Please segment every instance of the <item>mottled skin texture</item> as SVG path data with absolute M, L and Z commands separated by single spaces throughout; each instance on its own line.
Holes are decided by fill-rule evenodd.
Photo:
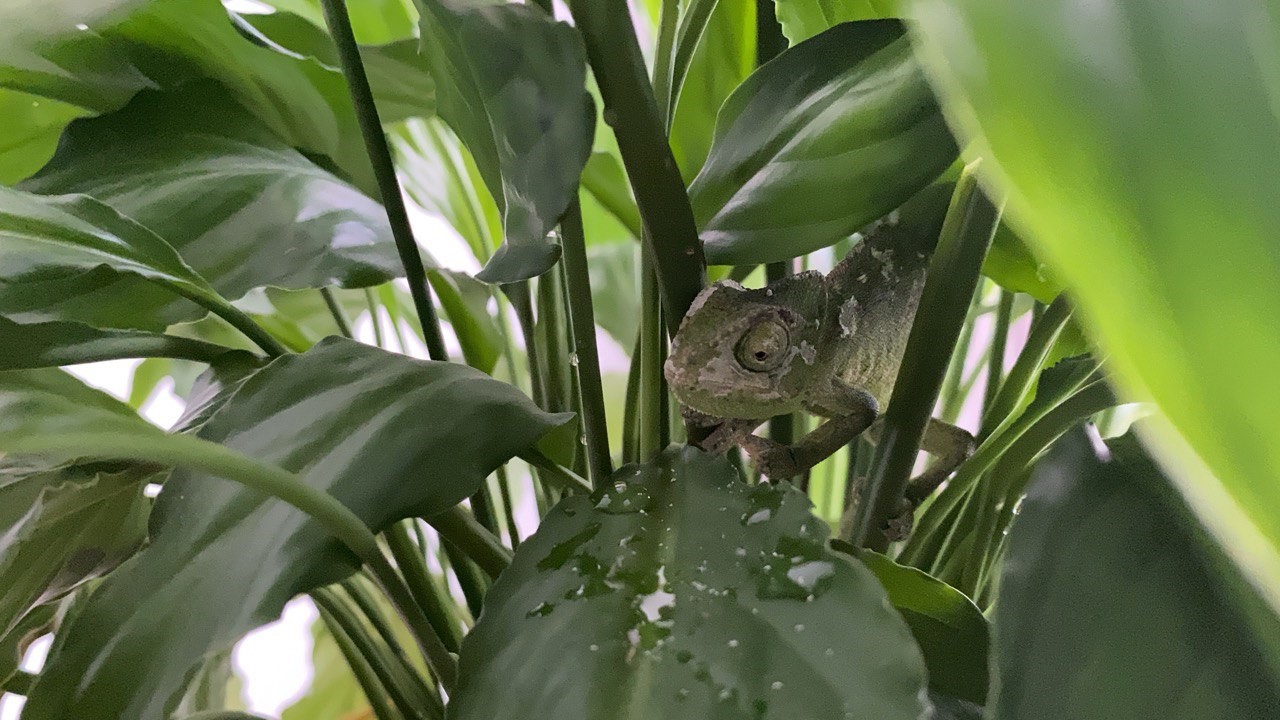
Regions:
M 761 289 L 749 290 L 732 281 L 716 282 L 697 297 L 674 339 L 664 374 L 690 421 L 714 429 L 702 447 L 719 453 L 736 444 L 744 448 L 768 477 L 794 477 L 823 460 L 869 427 L 890 397 L 919 301 L 936 234 L 898 227 L 891 217 L 867 230 L 866 235 L 830 273 L 806 272 L 785 278 Z M 892 539 L 906 534 L 911 511 L 972 451 L 973 439 L 966 431 L 933 420 L 923 443 L 926 450 L 940 456 L 940 461 L 913 482 L 906 496 L 907 519 L 885 529 Z M 830 420 L 790 446 L 751 434 L 765 419 L 805 409 Z

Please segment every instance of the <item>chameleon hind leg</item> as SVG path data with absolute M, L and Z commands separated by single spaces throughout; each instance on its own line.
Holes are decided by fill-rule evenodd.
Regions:
M 882 530 L 890 542 L 904 541 L 909 535 L 913 526 L 915 510 L 924 502 L 959 465 L 969 458 L 975 450 L 976 442 L 972 434 L 962 428 L 931 417 L 921 441 L 921 449 L 938 458 L 919 475 L 909 480 L 898 506 L 899 512 L 887 522 Z
M 842 385 L 837 388 L 839 412 L 833 412 L 831 407 L 812 408 L 828 416 L 828 420 L 789 446 L 752 434 L 745 435 L 739 441 L 740 446 L 751 456 L 762 473 L 773 480 L 798 476 L 842 448 L 871 425 L 878 415 L 878 405 L 872 395 Z

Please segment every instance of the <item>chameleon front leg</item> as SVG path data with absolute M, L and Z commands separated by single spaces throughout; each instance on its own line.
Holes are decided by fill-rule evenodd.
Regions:
M 791 445 L 785 445 L 750 433 L 739 440 L 739 444 L 753 459 L 762 473 L 773 480 L 798 476 L 842 448 L 871 425 L 878 415 L 878 403 L 867 393 L 842 386 L 838 389 L 840 414 L 831 414 L 831 418 Z
M 976 448 L 976 441 L 972 434 L 962 428 L 931 417 L 921 441 L 921 449 L 938 458 L 919 475 L 909 481 L 904 491 L 904 496 L 900 503 L 900 512 L 889 520 L 884 531 L 891 543 L 905 540 L 909 535 L 914 523 L 914 512 L 940 485 L 956 468 L 973 454 Z

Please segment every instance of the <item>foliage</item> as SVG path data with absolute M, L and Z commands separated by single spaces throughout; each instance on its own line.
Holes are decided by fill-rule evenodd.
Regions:
M 230 668 L 230 648 L 300 595 L 316 604 L 314 684 L 285 717 L 391 720 L 498 718 L 959 719 L 1266 717 L 1280 704 L 1280 499 L 1275 494 L 1274 255 L 1264 243 L 1275 232 L 1276 16 L 1250 3 L 1104 2 L 1089 10 L 1058 0 L 635 0 L 269 0 L 252 9 L 218 0 L 21 0 L 0 6 L 0 524 L 0 691 L 25 698 L 23 720 L 251 718 Z M 936 249 L 883 423 L 796 478 L 766 480 L 739 451 L 704 452 L 705 427 L 684 422 L 662 379 L 668 341 L 710 277 L 749 284 L 829 267 L 881 223 L 902 223 Z M 888 545 L 881 528 L 898 512 L 930 416 L 971 428 L 976 450 L 917 508 L 909 538 Z M 128 403 L 82 382 L 104 360 L 135 360 Z M 806 412 L 771 420 L 760 432 L 787 443 L 825 421 Z M 22 670 L 22 655 L 42 635 L 53 644 L 43 667 Z M 152 399 L 171 396 L 182 412 L 158 428 Z M 1137 408 L 1147 415 L 1131 434 L 1103 439 L 1098 430 L 1128 425 Z

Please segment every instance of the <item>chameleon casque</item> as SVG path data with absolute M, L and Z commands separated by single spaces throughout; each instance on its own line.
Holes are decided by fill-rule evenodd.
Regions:
M 760 289 L 746 289 L 731 280 L 710 285 L 695 299 L 674 338 L 664 373 L 689 422 L 712 429 L 701 445 L 706 450 L 722 453 L 737 444 L 752 456 L 763 473 L 772 478 L 796 477 L 872 426 L 882 405 L 889 401 L 924 284 L 926 272 L 940 229 L 945 200 L 937 212 L 914 212 L 923 204 L 937 205 L 937 198 L 920 198 L 863 231 L 863 239 L 826 275 L 812 271 L 786 277 Z M 890 539 L 901 539 L 909 529 L 912 511 L 973 451 L 974 438 L 961 428 L 931 418 L 921 446 L 939 459 L 908 486 L 902 516 L 883 529 Z M 767 418 L 804 409 L 828 420 L 792 445 L 784 445 L 752 433 Z

